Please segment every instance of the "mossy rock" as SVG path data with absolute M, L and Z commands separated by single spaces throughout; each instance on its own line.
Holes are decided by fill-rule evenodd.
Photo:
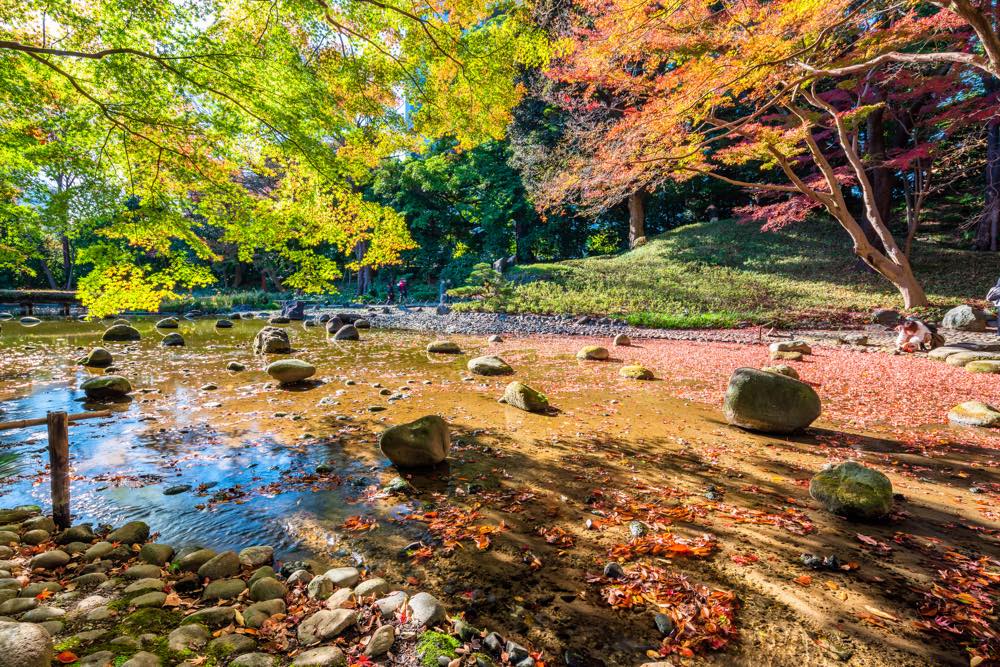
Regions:
M 635 364 L 637 365 L 628 365 L 624 366 L 619 369 L 619 376 L 626 378 L 640 380 L 653 380 L 654 376 L 653 372 L 643 366 Z
M 113 356 L 109 351 L 101 347 L 95 347 L 89 352 L 87 356 L 80 358 L 77 362 L 78 365 L 82 365 L 87 367 L 100 368 L 106 368 L 112 365 L 113 361 Z
M 417 468 L 437 465 L 447 458 L 450 448 L 450 432 L 447 422 L 439 415 L 427 415 L 412 422 L 391 427 L 382 433 L 379 439 L 380 450 L 396 466 L 402 468 Z
M 269 375 L 281 384 L 292 384 L 301 382 L 313 376 L 316 372 L 315 366 L 303 360 L 302 359 L 284 359 L 273 362 L 267 366 L 266 371 Z
M 549 403 L 546 396 L 540 392 L 520 382 L 515 381 L 506 386 L 503 396 L 503 401 L 507 404 L 525 411 L 539 413 L 547 412 L 549 408 Z
M 173 332 L 166 335 L 161 341 L 161 346 L 166 347 L 184 347 L 186 344 L 185 340 L 181 334 L 176 332 Z
M 724 414 L 730 424 L 751 430 L 772 433 L 791 433 L 808 427 L 821 414 L 821 403 L 818 395 L 810 385 L 786 376 L 751 368 L 739 368 L 731 375 L 724 402 Z
M 576 354 L 577 359 L 584 360 L 606 361 L 610 356 L 609 351 L 604 347 L 593 345 L 582 347 Z
M 822 503 L 829 512 L 852 519 L 873 520 L 885 517 L 891 509 L 893 500 L 893 489 L 890 481 L 884 474 L 853 461 L 849 461 L 823 470 L 812 478 L 809 490 L 811 497 Z
M 945 360 L 945 363 L 952 366 L 964 366 L 973 361 L 1000 361 L 1000 353 L 996 352 L 972 351 L 966 351 L 949 355 Z
M 156 634 L 164 634 L 169 630 L 175 628 L 180 622 L 183 616 L 179 611 L 160 608 L 144 608 L 131 613 L 122 620 L 118 626 L 122 634 L 137 635 L 149 633 Z
M 771 360 L 780 361 L 801 361 L 803 358 L 803 353 L 796 351 L 776 351 L 772 350 L 769 354 Z
M 126 378 L 116 375 L 103 375 L 105 376 L 93 377 L 83 382 L 80 387 L 85 393 L 88 399 L 105 399 L 123 397 L 132 391 L 132 387 L 130 383 Z
M 346 324 L 337 330 L 333 337 L 334 340 L 341 340 L 360 341 L 360 336 L 357 327 L 349 324 Z
M 461 354 L 461 347 L 455 342 L 447 340 L 438 340 L 430 342 L 426 347 L 427 353 L 448 354 Z
M 467 369 L 473 373 L 486 376 L 497 376 L 513 374 L 514 370 L 505 361 L 498 357 L 494 356 L 480 356 L 472 359 L 467 362 Z
M 456 650 L 461 645 L 458 639 L 443 633 L 432 631 L 426 631 L 417 639 L 416 652 L 422 667 L 440 667 L 439 658 L 443 656 L 450 660 L 458 657 Z
M 995 427 L 1000 426 L 1000 412 L 991 406 L 979 401 L 969 401 L 954 407 L 948 414 L 948 418 L 951 423 L 965 426 L 988 427 Z
M 965 369 L 972 373 L 1000 374 L 1000 360 L 979 360 L 977 361 L 971 361 L 966 364 Z
M 106 330 L 101 338 L 106 341 L 122 342 L 129 341 L 140 341 L 141 335 L 137 329 L 127 324 L 115 324 Z
M 179 327 L 179 321 L 175 318 L 171 317 L 167 317 L 157 322 L 155 326 L 159 329 L 175 329 Z

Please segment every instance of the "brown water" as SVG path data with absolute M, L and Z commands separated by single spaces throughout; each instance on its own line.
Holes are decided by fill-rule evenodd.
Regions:
M 362 564 L 378 574 L 431 589 L 473 621 L 546 650 L 550 664 L 560 664 L 566 648 L 613 665 L 639 664 L 660 642 L 649 607 L 615 612 L 601 598 L 599 576 L 610 549 L 627 541 L 629 513 L 646 521 L 658 512 L 696 508 L 690 516 L 662 520 L 679 536 L 717 535 L 722 552 L 713 559 L 649 560 L 740 596 L 742 638 L 729 652 L 701 658 L 714 664 L 837 665 L 835 646 L 852 653 L 851 665 L 925 665 L 963 662 L 961 650 L 899 624 L 886 629 L 857 622 L 857 609 L 914 610 L 914 584 L 926 584 L 935 569 L 918 554 L 899 553 L 891 563 L 857 554 L 856 528 L 818 511 L 809 500 L 803 484 L 827 457 L 892 452 L 902 466 L 923 463 L 890 441 L 855 435 L 840 446 L 837 432 L 820 428 L 810 437 L 776 439 L 744 433 L 721 423 L 717 408 L 680 400 L 669 368 L 658 371 L 667 380 L 643 383 L 617 378 L 618 363 L 577 362 L 572 353 L 581 342 L 566 339 L 564 348 L 528 338 L 493 346 L 478 338 L 454 337 L 465 353 L 457 357 L 423 353 L 431 334 L 372 330 L 359 342 L 331 342 L 321 327 L 288 326 L 296 356 L 317 365 L 317 383 L 292 390 L 275 387 L 249 345 L 262 321 L 237 321 L 232 329 L 215 330 L 212 320 L 181 321 L 186 348 L 163 348 L 152 320 L 136 322 L 142 342 L 104 344 L 135 389 L 131 401 L 113 406 L 114 417 L 74 423 L 71 432 L 74 519 L 112 524 L 143 518 L 170 544 L 228 548 L 263 542 L 275 546 L 281 558 L 311 557 Z M 42 416 L 47 411 L 107 408 L 83 403 L 79 384 L 89 373 L 73 361 L 99 342 L 101 324 L 54 320 L 29 328 L 5 321 L 0 339 L 0 420 Z M 898 529 L 965 548 L 996 552 L 995 524 L 981 521 L 975 509 L 940 497 L 952 491 L 949 481 L 927 479 L 904 489 L 922 504 L 894 526 L 860 529 L 886 542 Z M 382 487 L 398 474 L 377 450 L 377 436 L 386 426 L 440 413 L 454 428 L 450 464 L 431 472 L 405 475 L 417 491 L 412 496 L 387 494 Z M 0 453 L 13 454 L 19 472 L 0 486 L 0 505 L 47 504 L 44 428 L 0 432 Z M 534 416 L 496 402 L 509 378 L 476 378 L 464 369 L 469 356 L 497 352 L 517 370 L 517 379 L 544 390 L 558 413 Z M 803 552 L 863 559 L 864 567 L 855 575 L 816 575 L 816 586 L 796 586 Z M 450 530 L 477 525 L 497 530 L 482 550 L 467 535 L 449 550 L 449 536 L 412 517 L 430 510 L 451 518 Z M 377 523 L 369 533 L 344 527 L 349 516 Z M 816 529 L 801 535 L 780 523 L 789 516 Z M 427 548 L 424 558 L 402 550 L 416 541 Z M 952 527 L 957 516 L 977 530 L 969 535 Z M 227 372 L 231 360 L 247 364 L 245 373 Z M 180 484 L 193 488 L 174 496 L 163 491 Z M 600 525 L 613 510 L 625 520 Z M 751 566 L 733 557 L 757 557 Z M 553 526 L 564 533 L 550 542 Z M 387 387 L 398 400 L 380 394 Z

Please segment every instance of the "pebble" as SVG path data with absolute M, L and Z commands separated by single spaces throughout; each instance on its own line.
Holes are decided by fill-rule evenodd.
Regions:
M 377 629 L 370 639 L 364 653 L 369 656 L 380 656 L 388 652 L 393 646 L 395 639 L 395 631 L 393 625 L 383 625 Z
M 431 625 L 436 622 L 444 619 L 445 613 L 443 606 L 435 597 L 428 593 L 424 592 L 420 592 L 410 598 L 408 604 L 411 614 L 411 619 L 416 625 L 420 626 Z
M 624 577 L 624 571 L 621 565 L 616 562 L 608 562 L 604 568 L 604 577 L 612 579 L 619 579 Z

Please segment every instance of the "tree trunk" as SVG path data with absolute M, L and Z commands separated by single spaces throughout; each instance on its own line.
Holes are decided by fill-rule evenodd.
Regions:
M 39 258 L 39 262 L 48 282 L 50 289 L 57 290 L 58 286 L 45 258 L 44 255 Z M 44 254 L 44 247 L 42 250 Z
M 372 275 L 372 270 L 370 266 L 361 264 L 358 271 L 357 282 L 357 289 L 356 293 L 359 297 L 365 295 L 368 291 L 370 287 Z M 357 243 L 354 249 L 355 258 L 359 263 L 363 262 L 368 250 L 369 243 L 366 239 Z
M 868 115 L 866 122 L 867 154 L 868 161 L 875 165 L 867 170 L 868 176 L 871 182 L 876 207 L 879 213 L 880 218 L 887 227 L 890 223 L 892 208 L 892 191 L 895 181 L 893 171 L 883 165 L 886 158 L 886 145 L 884 112 L 881 108 Z M 866 216 L 861 216 L 859 221 L 867 239 L 875 248 L 884 249 L 877 232 Z
M 62 256 L 62 260 L 64 272 L 65 284 L 64 289 L 69 290 L 72 288 L 73 276 L 73 267 L 70 241 L 66 235 L 61 235 Z
M 900 292 L 906 309 L 930 305 L 925 293 L 913 273 L 909 260 L 894 244 L 889 257 L 868 241 L 859 222 L 845 210 L 844 212 L 836 216 L 838 220 L 851 236 L 854 243 L 854 252 L 858 258 L 892 283 Z
M 628 199 L 629 223 L 629 248 L 634 248 L 638 239 L 645 237 L 646 195 L 645 191 L 639 190 L 631 194 Z
M 977 226 L 974 249 L 984 251 L 997 251 L 1000 232 L 1000 119 L 993 117 L 987 125 L 987 162 L 985 174 L 984 209 Z M 995 94 L 1000 88 L 1000 81 L 994 77 L 984 77 L 984 83 L 989 94 Z
M 239 287 L 242 284 L 244 276 L 244 266 L 242 262 L 236 261 L 234 269 L 234 274 L 232 282 L 231 287 L 235 289 Z

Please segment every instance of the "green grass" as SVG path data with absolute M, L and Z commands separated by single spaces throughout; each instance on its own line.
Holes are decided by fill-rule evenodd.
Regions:
M 494 309 L 512 313 L 527 313 L 619 316 L 636 325 L 672 328 L 731 327 L 740 322 L 784 324 L 832 324 L 862 321 L 875 307 L 903 307 L 899 293 L 882 277 L 857 265 L 846 232 L 833 222 L 820 220 L 803 223 L 780 233 L 764 233 L 757 226 L 725 221 L 689 225 L 651 239 L 645 246 L 623 254 L 519 267 L 512 277 L 520 282 L 511 297 Z M 949 246 L 939 235 L 919 237 L 914 250 L 913 267 L 935 307 L 931 313 L 964 302 L 981 300 L 1000 274 L 1000 253 L 977 253 Z M 481 304 L 459 304 L 464 309 L 482 308 Z
M 163 312 L 186 312 L 192 310 L 200 310 L 206 313 L 222 313 L 229 312 L 240 306 L 246 306 L 256 309 L 268 310 L 280 308 L 280 301 L 292 298 L 292 293 L 282 294 L 257 290 L 242 290 L 238 291 L 217 292 L 187 296 L 177 300 L 169 300 L 164 302 L 159 309 Z

